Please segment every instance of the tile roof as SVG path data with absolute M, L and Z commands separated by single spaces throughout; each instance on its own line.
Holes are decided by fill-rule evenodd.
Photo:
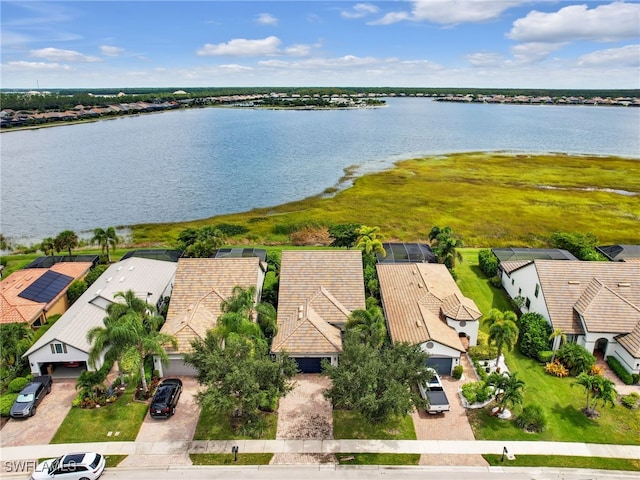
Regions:
M 171 284 L 176 271 L 176 263 L 154 260 L 133 257 L 113 264 L 95 281 L 39 340 L 26 352 L 24 356 L 28 355 L 48 345 L 51 341 L 56 340 L 74 347 L 79 350 L 88 353 L 91 346 L 86 338 L 86 334 L 92 327 L 103 326 L 103 319 L 106 315 L 106 307 L 115 301 L 114 295 L 118 292 L 132 290 L 138 298 L 145 300 L 152 304 L 157 303 Z
M 65 275 L 74 279 L 82 278 L 92 266 L 92 262 L 60 262 L 53 265 L 49 268 L 29 268 L 16 271 L 0 282 L 0 323 L 32 323 L 39 316 L 53 305 L 66 293 L 68 286 L 62 289 L 47 303 L 35 301 L 20 297 L 21 293 L 49 271 Z
M 622 346 L 636 359 L 640 358 L 640 322 L 634 327 L 631 333 L 617 337 L 618 343 Z
M 421 263 L 419 264 L 378 264 L 377 269 L 384 309 L 391 338 L 395 342 L 407 342 L 415 345 L 431 340 L 464 352 L 463 346 L 456 331 L 444 322 L 443 315 L 459 320 L 476 321 L 483 315 L 473 301 L 463 296 L 455 282 L 444 265 Z
M 505 261 L 500 263 L 500 268 L 508 274 L 532 263 L 532 260 L 521 260 L 519 261 Z
M 534 262 L 549 315 L 554 327 L 562 329 L 566 334 L 584 334 L 578 314 L 584 314 L 587 331 L 595 331 L 629 333 L 640 320 L 640 264 L 623 262 L 602 262 L 535 260 Z
M 353 310 L 365 308 L 365 295 L 361 252 L 357 250 L 300 250 L 282 252 L 279 288 L 278 317 L 278 332 L 272 342 L 272 351 L 277 352 L 285 350 L 292 354 L 336 353 L 342 351 L 341 340 L 341 328 L 346 322 L 349 315 Z
M 191 341 L 197 338 L 204 338 L 208 330 L 213 329 L 221 312 L 221 302 L 230 297 L 235 286 L 249 287 L 253 285 L 259 290 L 262 286 L 264 273 L 259 257 L 245 257 L 243 258 L 182 258 L 178 261 L 176 275 L 166 321 L 161 330 L 162 332 L 176 336 L 178 343 L 177 353 L 185 353 L 191 351 Z

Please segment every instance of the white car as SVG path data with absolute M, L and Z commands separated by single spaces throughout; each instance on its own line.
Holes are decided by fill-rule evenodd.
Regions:
M 83 452 L 67 454 L 60 457 L 46 460 L 42 463 L 38 464 L 31 476 L 31 480 L 94 480 L 99 478 L 105 470 L 105 460 L 103 456 L 97 453 L 91 452 Z

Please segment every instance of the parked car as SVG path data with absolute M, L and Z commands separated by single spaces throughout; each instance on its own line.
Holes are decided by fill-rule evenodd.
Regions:
M 440 378 L 434 370 L 432 378 L 429 381 L 418 385 L 421 395 L 425 399 L 430 403 L 426 410 L 427 413 L 434 414 L 443 413 L 450 410 L 450 405 L 442 384 Z
M 82 452 L 67 454 L 60 457 L 46 460 L 38 464 L 30 478 L 32 480 L 51 480 L 55 479 L 68 480 L 94 480 L 99 478 L 105 470 L 105 460 L 103 456 L 94 452 Z
M 10 411 L 11 418 L 22 418 L 35 415 L 37 407 L 47 394 L 51 392 L 52 378 L 48 375 L 36 377 L 21 390 Z
M 150 406 L 150 415 L 153 417 L 169 417 L 175 414 L 175 409 L 182 391 L 182 380 L 175 378 L 170 378 L 162 381 L 157 388 Z

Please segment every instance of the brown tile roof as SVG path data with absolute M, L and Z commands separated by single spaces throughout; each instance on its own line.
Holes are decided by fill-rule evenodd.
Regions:
M 464 352 L 458 333 L 443 320 L 442 314 L 460 320 L 478 320 L 482 315 L 473 301 L 463 296 L 455 282 L 444 265 L 419 263 L 421 264 L 378 264 L 377 269 L 384 309 L 391 338 L 395 342 L 406 342 L 416 345 L 431 340 Z
M 562 329 L 566 334 L 584 334 L 578 315 L 584 313 L 587 330 L 592 331 L 630 333 L 640 319 L 640 264 L 621 262 L 602 262 L 534 260 L 549 315 L 554 327 Z
M 341 330 L 351 311 L 365 308 L 365 299 L 361 252 L 357 250 L 282 251 L 279 287 L 278 318 L 278 332 L 272 343 L 272 352 L 286 351 L 292 354 L 316 354 L 341 352 Z
M 523 260 L 519 261 L 506 261 L 500 263 L 500 268 L 505 272 L 509 274 L 512 272 L 529 264 L 532 263 L 532 260 Z
M 58 301 L 62 295 L 66 294 L 68 287 L 61 290 L 59 294 L 46 304 L 42 302 L 37 302 L 18 296 L 21 293 L 49 270 L 77 279 L 83 278 L 92 266 L 92 262 L 59 262 L 48 268 L 30 268 L 16 271 L 0 282 L 0 323 L 32 323 L 44 312 Z
M 640 322 L 639 321 L 631 333 L 621 336 L 617 338 L 619 344 L 625 348 L 633 357 L 637 359 L 640 358 Z
M 181 258 L 178 262 L 177 269 L 166 321 L 162 328 L 162 332 L 176 336 L 178 343 L 177 353 L 185 353 L 191 351 L 191 341 L 206 336 L 207 331 L 214 327 L 221 312 L 221 301 L 230 297 L 234 286 L 238 285 L 247 288 L 252 285 L 257 287 L 262 278 L 260 260 L 257 256 L 243 258 Z

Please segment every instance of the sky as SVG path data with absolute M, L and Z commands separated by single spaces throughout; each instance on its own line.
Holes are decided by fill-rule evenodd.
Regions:
M 316 0 L 296 1 L 66 1 L 0 0 L 1 34 L 0 87 L 33 89 L 78 88 L 301 86 L 545 88 L 601 89 L 640 88 L 640 1 L 464 0 L 378 1 L 349 2 Z

